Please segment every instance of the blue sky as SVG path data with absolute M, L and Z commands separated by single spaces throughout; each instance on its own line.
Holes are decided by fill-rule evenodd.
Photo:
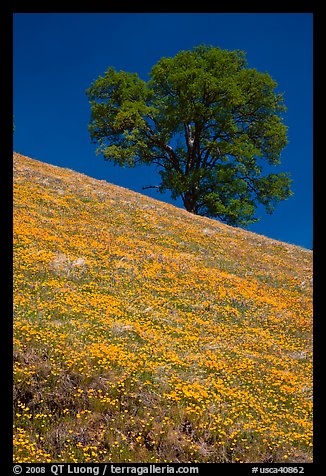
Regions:
M 131 169 L 116 167 L 95 154 L 96 145 L 91 144 L 88 131 L 90 108 L 85 92 L 92 82 L 110 66 L 118 70 L 136 72 L 146 81 L 151 68 L 163 56 L 173 56 L 181 50 L 190 49 L 200 44 L 206 44 L 231 50 L 238 49 L 246 51 L 249 66 L 270 74 L 278 84 L 278 91 L 283 92 L 287 111 L 283 116 L 285 124 L 289 127 L 289 143 L 282 153 L 281 164 L 275 171 L 288 171 L 292 175 L 294 196 L 278 205 L 272 216 L 260 211 L 261 221 L 249 227 L 251 231 L 276 239 L 312 249 L 313 139 L 312 135 L 313 53 L 313 15 L 309 13 L 102 13 L 41 14 L 20 13 L 14 15 L 14 150 L 41 161 L 72 169 L 180 206 L 182 201 L 172 202 L 169 193 L 162 195 L 153 190 L 142 190 L 142 186 L 158 184 L 157 172 L 151 166 Z

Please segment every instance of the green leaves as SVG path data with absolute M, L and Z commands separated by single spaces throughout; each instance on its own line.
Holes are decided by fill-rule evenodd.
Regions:
M 255 213 L 257 204 L 263 204 L 268 212 L 272 211 L 277 203 L 291 195 L 289 177 L 285 173 L 264 175 L 264 162 L 270 166 L 280 165 L 280 155 L 287 142 L 287 128 L 283 123 L 280 115 L 285 109 L 282 95 L 275 92 L 277 84 L 269 75 L 247 67 L 244 51 L 232 51 L 201 45 L 190 51 L 181 51 L 173 58 L 163 58 L 152 68 L 149 82 L 144 82 L 136 73 L 118 72 L 111 67 L 91 85 L 87 92 L 91 106 L 91 118 L 89 128 L 91 139 L 98 144 L 97 152 L 120 165 L 133 166 L 137 163 L 154 163 L 160 167 L 161 182 L 160 191 L 170 190 L 173 198 L 181 196 L 188 211 L 222 219 L 230 224 L 246 225 L 256 220 Z

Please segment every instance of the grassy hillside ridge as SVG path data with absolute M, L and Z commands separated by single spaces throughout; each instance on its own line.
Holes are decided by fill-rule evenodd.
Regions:
M 311 251 L 194 215 L 173 206 L 81 174 L 14 154 L 14 271 L 15 452 L 16 462 L 70 461 L 165 462 L 312 461 L 312 255 Z

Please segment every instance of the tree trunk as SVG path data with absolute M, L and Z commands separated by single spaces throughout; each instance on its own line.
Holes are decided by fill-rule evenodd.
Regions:
M 198 209 L 196 204 L 196 200 L 194 195 L 192 192 L 188 191 L 189 192 L 185 192 L 182 198 L 183 200 L 184 205 L 187 211 L 189 212 L 197 215 L 198 213 Z

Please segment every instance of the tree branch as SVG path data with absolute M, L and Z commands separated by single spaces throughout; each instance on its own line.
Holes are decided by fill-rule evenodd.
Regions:
M 147 125 L 146 130 L 145 128 L 144 132 L 149 141 L 167 154 L 164 158 L 170 162 L 176 170 L 177 170 L 181 171 L 178 159 L 173 149 L 170 145 L 166 144 L 163 142 L 156 136 L 154 131 Z

